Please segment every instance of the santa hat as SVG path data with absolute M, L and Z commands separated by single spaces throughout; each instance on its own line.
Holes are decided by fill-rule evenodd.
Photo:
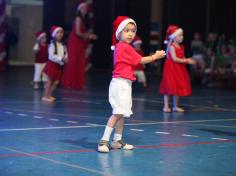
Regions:
M 136 25 L 134 26 L 137 26 L 134 20 L 126 16 L 118 16 L 114 22 L 113 23 L 113 27 L 112 42 L 111 50 L 114 50 L 115 48 L 115 44 L 118 42 L 119 38 L 119 33 L 125 28 L 127 24 L 132 23 Z
M 132 43 L 133 47 L 134 46 L 138 44 L 142 44 L 142 41 L 140 37 L 136 35 Z
M 56 38 L 55 37 L 58 31 L 62 30 L 63 32 L 63 28 L 59 26 L 52 26 L 50 30 L 51 36 L 52 38 Z
M 37 41 L 39 41 L 42 37 L 46 36 L 46 33 L 41 31 L 37 32 L 36 32 L 35 36 Z
M 164 42 L 166 44 L 170 43 L 168 42 L 172 40 L 176 37 L 176 36 L 182 33 L 184 31 L 182 29 L 175 25 L 170 25 L 167 30 L 166 34 L 166 38 Z
M 83 0 L 79 0 L 78 3 L 77 10 L 80 10 L 85 7 L 88 8 L 88 4 Z

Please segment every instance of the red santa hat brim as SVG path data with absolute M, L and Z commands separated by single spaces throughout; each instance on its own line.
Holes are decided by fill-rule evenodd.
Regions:
M 177 36 L 182 33 L 183 33 L 183 29 L 180 28 L 178 29 L 168 37 L 171 41 L 172 40 Z
M 137 26 L 134 20 L 130 18 L 123 20 L 119 25 L 115 33 L 117 40 L 119 40 L 119 33 L 125 28 L 127 24 L 132 23 L 136 26 Z
M 59 27 L 56 27 L 52 32 L 51 36 L 53 37 L 51 38 L 55 38 L 58 31 L 63 31 L 63 28 Z
M 43 32 L 41 33 L 37 36 L 36 40 L 39 40 L 37 41 L 42 40 L 40 39 L 46 36 L 46 34 L 47 33 Z
M 83 8 L 87 8 L 88 6 L 89 5 L 85 2 L 80 3 L 77 7 L 77 10 L 81 10 Z

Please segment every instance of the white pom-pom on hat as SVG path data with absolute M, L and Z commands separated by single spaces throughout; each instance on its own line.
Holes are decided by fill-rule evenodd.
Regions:
M 112 52 L 113 51 L 115 50 L 115 46 L 113 44 L 111 47 Z

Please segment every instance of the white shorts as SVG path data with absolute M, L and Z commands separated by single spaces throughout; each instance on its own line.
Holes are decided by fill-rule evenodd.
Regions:
M 125 117 L 129 117 L 133 114 L 131 109 L 132 107 L 132 81 L 127 79 L 121 78 L 113 78 L 110 83 L 109 90 L 109 103 L 111 104 L 113 111 L 112 113 L 115 114 L 123 115 Z
M 136 75 L 137 79 L 138 82 L 142 83 L 146 83 L 146 77 L 144 71 L 141 70 L 139 71 L 136 70 L 134 73 Z
M 34 82 L 40 82 L 42 80 L 44 82 L 48 81 L 47 80 L 47 75 L 43 73 L 43 70 L 46 65 L 46 63 L 35 63 L 34 78 Z

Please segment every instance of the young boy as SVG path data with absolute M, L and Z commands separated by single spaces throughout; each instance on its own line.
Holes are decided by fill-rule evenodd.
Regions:
M 122 141 L 122 135 L 124 127 L 124 118 L 132 116 L 132 109 L 131 111 L 132 103 L 132 99 L 131 90 L 132 82 L 136 80 L 134 73 L 135 68 L 139 63 L 144 64 L 152 62 L 155 60 L 165 57 L 165 51 L 156 51 L 156 53 L 151 56 L 143 57 L 135 51 L 131 44 L 136 34 L 137 26 L 134 20 L 128 17 L 124 16 L 118 16 L 113 24 L 113 45 L 110 49 L 114 49 L 114 67 L 112 79 L 109 88 L 109 101 L 112 107 L 113 111 L 111 116 L 108 120 L 104 133 L 98 145 L 98 151 L 104 153 L 109 153 L 109 143 L 110 137 L 114 127 L 116 127 L 114 137 L 112 142 L 111 147 L 115 149 L 120 149 L 131 150 L 135 147 Z

